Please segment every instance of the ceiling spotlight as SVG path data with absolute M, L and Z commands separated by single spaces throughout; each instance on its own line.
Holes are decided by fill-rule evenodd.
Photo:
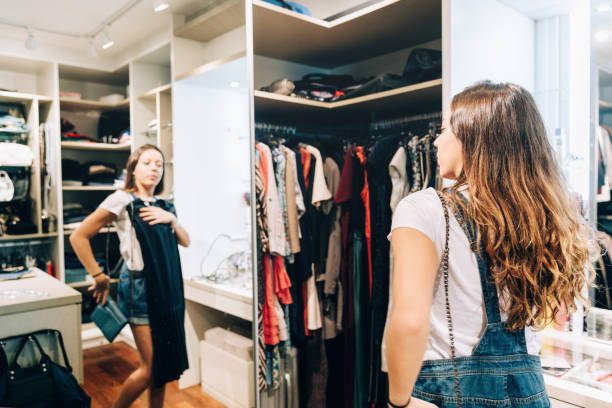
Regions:
M 597 6 L 596 11 L 598 13 L 604 13 L 609 11 L 612 9 L 612 5 L 609 3 L 604 3 Z
M 98 54 L 94 43 L 93 39 L 92 37 L 89 41 L 88 48 L 88 56 L 91 58 L 96 58 Z
M 231 81 L 233 82 L 230 82 L 230 87 L 235 88 L 239 86 L 239 82 L 235 81 Z
M 100 33 L 100 38 L 102 45 L 102 49 L 107 49 L 114 45 L 114 41 L 110 39 L 109 34 L 109 26 L 106 26 Z
M 607 40 L 609 36 L 609 33 L 606 31 L 601 30 L 596 33 L 595 32 L 594 38 L 596 42 L 603 42 Z
M 168 8 L 169 6 L 168 2 L 163 0 L 153 0 L 153 5 L 155 13 L 156 12 L 160 12 Z
M 36 40 L 33 34 L 32 28 L 30 27 L 28 27 L 28 36 L 25 42 L 25 48 L 29 50 L 34 50 L 36 47 Z

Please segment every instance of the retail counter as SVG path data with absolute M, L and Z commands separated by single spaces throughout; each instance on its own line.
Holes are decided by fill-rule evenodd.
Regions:
M 43 329 L 55 329 L 61 332 L 73 372 L 79 382 L 83 383 L 83 370 L 81 340 L 81 307 L 82 297 L 80 293 L 40 270 L 34 269 L 32 273 L 16 280 L 6 280 L 0 281 L 0 338 L 23 334 Z
M 239 319 L 246 322 L 251 322 L 253 314 L 252 293 L 250 289 L 226 283 L 215 283 L 203 278 L 197 279 L 184 279 L 184 285 L 186 304 L 186 316 L 185 327 L 189 364 L 189 368 L 181 377 L 179 381 L 179 388 L 185 388 L 200 383 L 199 361 L 200 357 L 200 341 L 203 340 L 204 333 L 207 329 L 219 326 L 228 327 L 230 322 Z
M 597 408 L 607 408 L 612 407 L 612 385 L 610 385 L 612 377 L 612 342 L 591 337 L 581 334 L 577 334 L 549 329 L 545 329 L 543 335 L 542 362 L 546 387 L 552 403 L 553 408 L 574 407 Z

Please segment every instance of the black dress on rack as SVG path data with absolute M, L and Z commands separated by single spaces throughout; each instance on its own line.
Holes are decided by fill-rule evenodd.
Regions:
M 153 346 L 153 377 L 155 387 L 161 387 L 167 382 L 176 380 L 188 368 L 188 364 L 184 326 L 185 304 L 181 265 L 176 235 L 169 224 L 161 224 L 150 225 L 140 217 L 139 210 L 149 205 L 154 205 L 175 214 L 174 206 L 164 200 L 159 199 L 152 203 L 147 203 L 133 195 L 133 200 L 128 210 L 142 253 L 144 264 L 143 272 L 145 277 L 148 309 Z

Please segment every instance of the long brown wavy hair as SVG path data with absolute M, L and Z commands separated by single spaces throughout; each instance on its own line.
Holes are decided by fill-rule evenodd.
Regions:
M 464 210 L 467 217 L 475 223 L 480 248 L 484 249 L 490 258 L 494 280 L 501 294 L 502 306 L 508 312 L 507 327 L 513 331 L 527 326 L 542 328 L 562 310 L 570 313 L 576 310 L 575 300 L 579 299 L 588 304 L 580 292 L 589 282 L 590 258 L 595 246 L 590 237 L 590 228 L 581 215 L 577 201 L 568 190 L 547 136 L 545 126 L 531 94 L 518 85 L 502 83 L 481 82 L 464 90 L 453 98 L 450 109 L 450 127 L 463 146 L 463 170 L 454 187 L 445 191 L 453 202 Z M 459 196 L 461 188 L 467 188 L 469 195 L 467 202 Z
M 157 146 L 150 144 L 144 144 L 139 147 L 130 154 L 126 164 L 126 174 L 124 190 L 128 192 L 132 192 L 136 191 L 136 187 L 134 173 L 135 168 L 143 152 L 150 150 L 156 150 L 161 154 L 163 163 L 165 163 L 165 158 L 163 153 Z M 164 190 L 165 167 L 162 167 L 163 171 L 161 180 L 154 189 L 154 196 L 159 194 Z

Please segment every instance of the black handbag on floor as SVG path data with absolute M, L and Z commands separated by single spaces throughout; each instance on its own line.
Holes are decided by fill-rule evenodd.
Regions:
M 40 408 L 47 407 L 66 407 L 83 408 L 90 407 L 91 403 L 90 398 L 80 386 L 72 373 L 72 369 L 69 363 L 60 331 L 50 330 L 56 336 L 63 356 L 65 367 L 54 362 L 44 351 L 34 333 L 24 335 L 18 347 L 13 363 L 8 366 L 8 370 L 0 380 L 0 390 L 5 390 L 5 394 L 0 402 L 3 406 Z M 19 365 L 19 358 L 27 343 L 32 344 L 40 356 L 38 363 L 33 366 L 24 368 Z

